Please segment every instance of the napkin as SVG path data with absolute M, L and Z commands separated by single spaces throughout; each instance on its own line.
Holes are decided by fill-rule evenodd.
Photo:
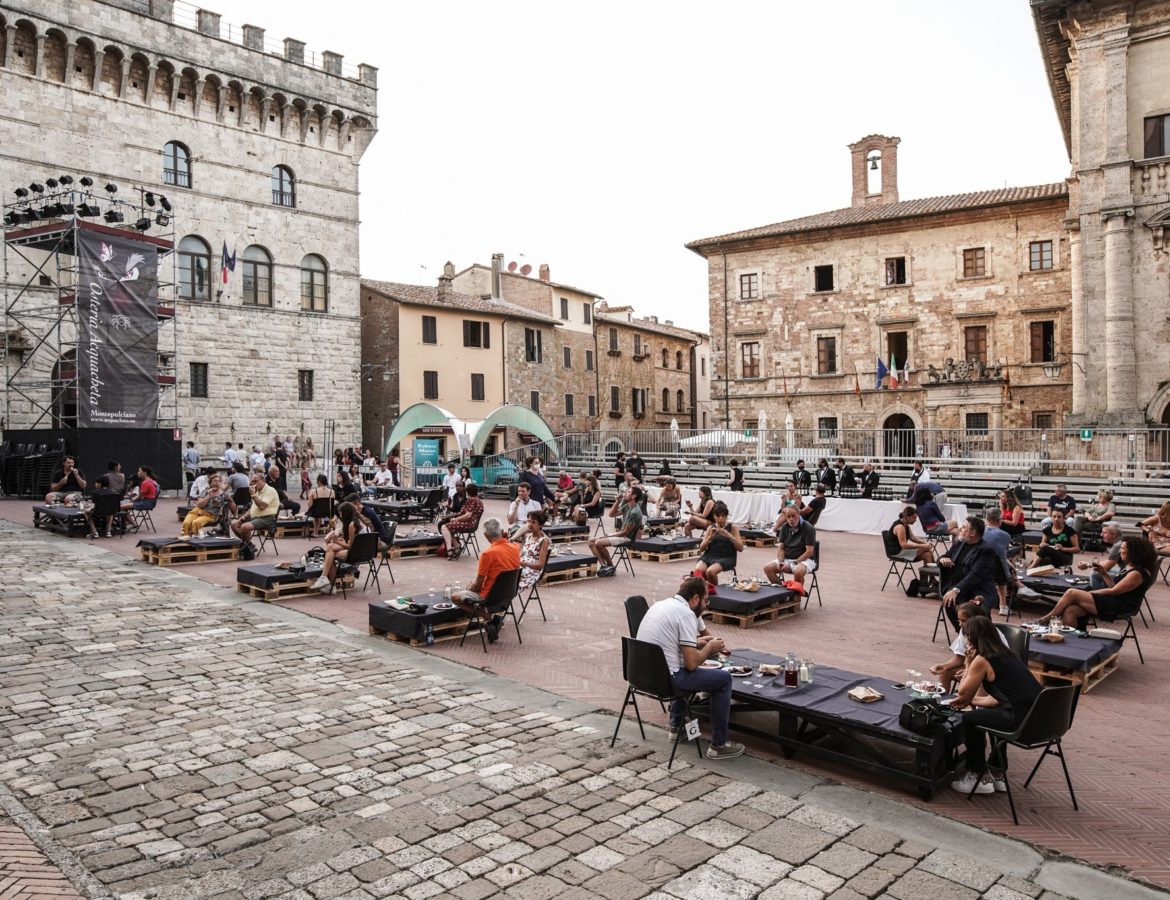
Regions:
M 852 689 L 847 693 L 849 697 L 859 702 L 868 703 L 883 699 L 883 694 L 868 686 L 859 686 Z

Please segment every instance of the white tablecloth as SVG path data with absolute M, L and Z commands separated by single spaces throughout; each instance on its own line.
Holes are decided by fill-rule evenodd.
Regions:
M 891 526 L 904 506 L 899 500 L 884 501 L 831 497 L 827 497 L 827 504 L 816 526 L 819 530 L 878 535 Z M 772 524 L 778 516 L 782 493 L 751 491 L 745 492 L 713 491 L 713 500 L 724 502 L 728 507 L 730 521 L 741 525 L 754 522 Z M 943 510 L 949 520 L 960 522 L 969 515 L 965 504 L 946 503 Z M 681 487 L 684 503 L 689 500 L 698 507 L 699 497 L 697 488 Z M 656 502 L 660 488 L 652 486 L 648 488 L 651 501 Z M 921 534 L 921 529 L 915 526 L 915 531 Z

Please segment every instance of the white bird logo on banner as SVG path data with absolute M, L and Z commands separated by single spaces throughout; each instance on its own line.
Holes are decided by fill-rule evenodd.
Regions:
M 100 261 L 104 263 L 112 259 L 114 255 L 114 250 L 112 246 L 103 242 L 101 244 L 101 248 L 99 256 Z
M 133 253 L 128 256 L 124 276 L 118 280 L 121 282 L 125 282 L 137 280 L 139 276 L 139 266 L 144 260 L 144 255 L 139 253 Z

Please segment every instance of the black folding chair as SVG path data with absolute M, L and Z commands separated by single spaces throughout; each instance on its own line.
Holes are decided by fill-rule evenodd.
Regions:
M 270 526 L 266 528 L 255 528 L 253 532 L 259 539 L 259 544 L 256 555 L 258 556 L 264 552 L 265 546 L 270 544 L 273 553 L 278 555 L 278 549 L 276 543 L 276 535 L 279 524 L 279 519 Z
M 529 604 L 535 600 L 540 611 L 543 621 L 547 622 L 547 617 L 545 613 L 539 591 L 539 585 L 544 576 L 544 570 L 542 570 L 529 589 L 527 597 L 521 597 L 519 586 L 518 587 L 516 599 L 520 601 L 521 607 L 518 619 L 522 620 L 527 611 Z
M 450 559 L 455 560 L 466 553 L 474 553 L 475 558 L 479 559 L 480 551 L 476 531 L 480 524 L 476 522 L 472 530 L 466 531 L 452 532 L 452 537 L 456 545 L 450 553 Z
M 502 571 L 493 583 L 488 595 L 482 604 L 476 604 L 476 615 L 471 616 L 460 640 L 461 647 L 473 626 L 479 633 L 485 654 L 487 651 L 487 643 L 484 633 L 487 624 L 495 615 L 512 616 L 518 640 L 522 644 L 518 618 L 513 603 L 517 593 L 520 574 L 520 569 Z
M 946 605 L 945 601 L 940 600 L 932 637 L 932 643 L 937 640 L 937 633 L 939 625 L 942 624 L 944 631 L 944 635 L 949 645 L 951 641 L 950 632 L 950 621 L 945 613 Z
M 1060 761 L 1074 810 L 1079 809 L 1062 747 L 1062 739 L 1071 726 L 1081 686 L 1073 685 L 1043 688 L 1031 708 L 1015 731 L 1008 732 L 980 726 L 990 737 L 990 749 L 989 760 L 998 760 L 1003 771 L 1006 790 L 1014 824 L 1019 824 L 1008 774 L 1007 747 L 1013 746 L 1028 750 L 1042 748 L 1042 753 L 1024 784 L 1026 790 L 1044 760 L 1049 755 L 1056 756 Z M 967 796 L 970 802 L 978 781 Z
M 1027 666 L 1029 653 L 1028 647 L 1029 643 L 1029 633 L 1021 627 L 1002 623 L 995 623 L 995 627 L 1006 639 L 1010 648 L 1023 663 Z
M 390 563 L 391 556 L 398 522 L 392 521 L 385 524 L 385 532 L 381 537 L 381 544 L 378 551 L 379 559 L 377 570 L 385 569 L 391 577 L 392 585 L 396 582 Z
M 376 565 L 380 535 L 373 531 L 364 531 L 355 536 L 346 554 L 346 559 L 338 561 L 334 582 L 340 579 L 343 596 L 343 600 L 347 598 L 344 575 L 353 574 L 356 579 L 363 565 L 367 565 L 367 574 L 362 590 L 366 590 L 372 578 L 379 594 L 381 593 Z
M 612 553 L 612 564 L 615 570 L 623 564 L 633 578 L 635 574 L 631 559 L 628 554 L 629 543 L 615 547 L 611 547 Z
M 611 742 L 611 748 L 615 744 L 626 709 L 633 705 L 642 738 L 646 738 L 644 726 L 636 699 L 638 695 L 654 699 L 664 705 L 678 698 L 684 704 L 683 720 L 675 736 L 668 765 L 670 770 L 680 741 L 685 738 L 685 724 L 697 704 L 694 693 L 676 688 L 667 665 L 663 649 L 659 645 L 623 636 L 622 640 L 623 672 L 628 684 L 627 690 Z M 696 749 L 701 760 L 703 756 L 700 739 L 696 739 Z
M 892 530 L 884 530 L 881 535 L 885 549 L 886 557 L 890 564 L 881 588 L 883 592 L 887 586 L 889 577 L 895 576 L 900 587 L 905 591 L 904 577 L 908 572 L 912 578 L 914 573 L 913 562 L 900 557 L 902 548 L 893 534 Z
M 136 533 L 142 532 L 144 528 L 149 527 L 152 532 L 157 533 L 151 514 L 151 508 L 135 509 L 125 510 L 125 524 L 123 534 L 127 529 Z
M 646 598 L 641 595 L 628 596 L 624 602 L 630 637 L 636 638 L 641 623 L 649 608 Z
M 319 530 L 319 522 L 324 521 L 327 523 L 333 517 L 335 499 L 331 497 L 316 497 L 312 501 L 306 513 L 306 518 L 312 521 L 315 530 Z
M 814 542 L 814 550 L 812 558 L 818 568 L 811 573 L 811 581 L 806 588 L 803 609 L 807 610 L 814 590 L 816 591 L 818 602 L 818 607 L 822 607 L 821 594 L 819 589 L 818 576 L 817 578 L 820 565 L 820 548 L 819 539 Z
M 1102 616 L 1086 616 L 1089 627 L 1096 627 L 1098 620 L 1111 624 L 1121 621 L 1127 623 L 1122 635 L 1123 646 L 1125 640 L 1133 640 L 1139 656 L 1139 660 L 1144 666 L 1144 659 L 1133 621 L 1134 613 L 1119 614 L 1109 619 Z M 1148 602 L 1143 595 L 1142 603 L 1138 604 L 1137 614 L 1142 615 L 1141 608 L 1142 604 Z

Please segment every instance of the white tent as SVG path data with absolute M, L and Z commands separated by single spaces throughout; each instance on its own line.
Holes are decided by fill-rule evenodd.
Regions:
M 757 439 L 754 435 L 749 437 L 742 432 L 724 429 L 699 433 L 683 439 L 679 443 L 682 448 L 727 448 L 741 443 L 752 444 L 756 443 Z

